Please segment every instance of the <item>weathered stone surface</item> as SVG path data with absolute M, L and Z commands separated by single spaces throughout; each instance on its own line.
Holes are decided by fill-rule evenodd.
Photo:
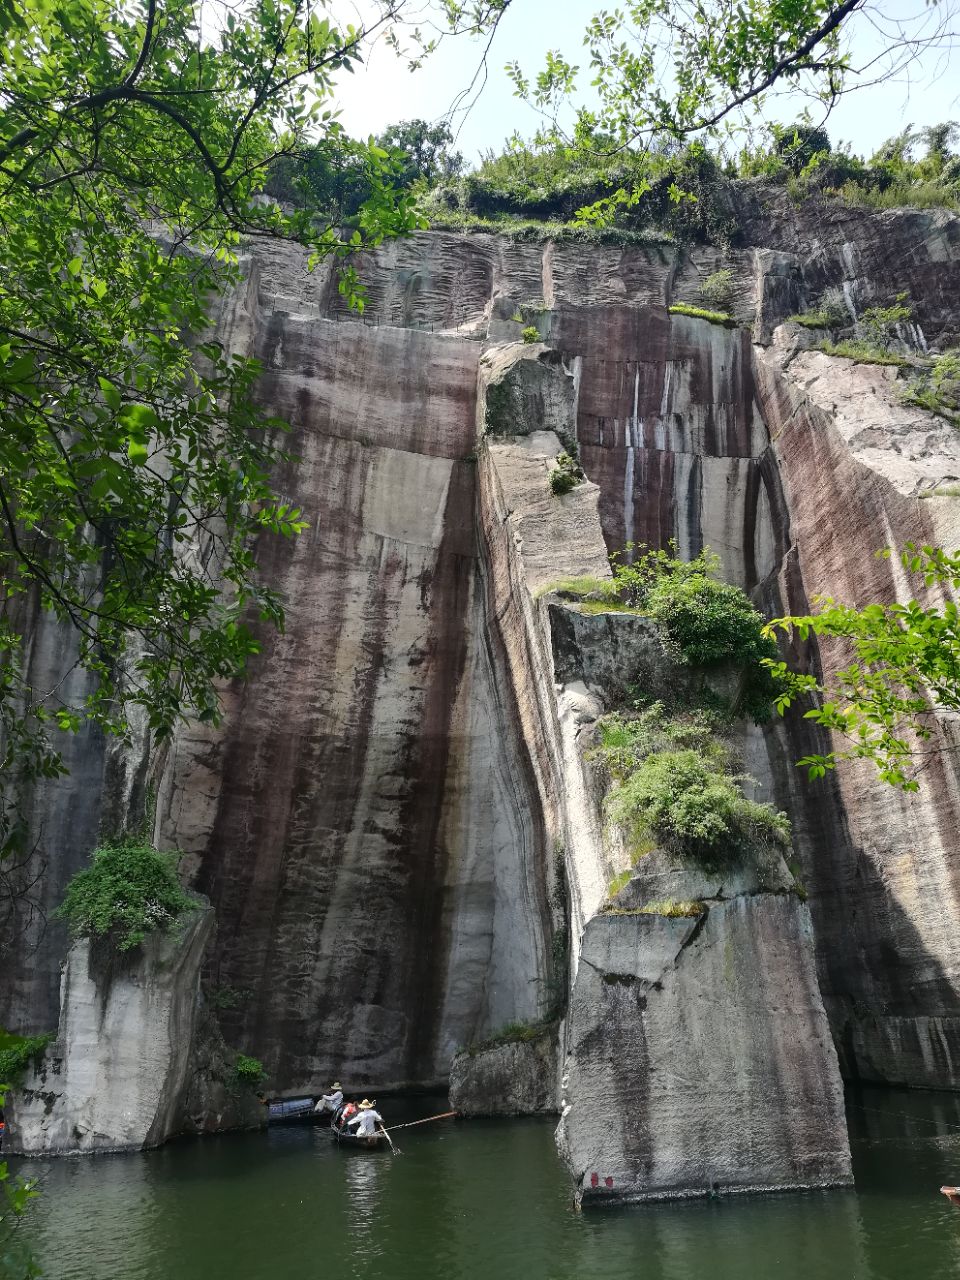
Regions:
M 449 1094 L 451 1107 L 464 1116 L 485 1116 L 557 1113 L 559 1109 L 559 1081 L 557 1027 L 553 1026 L 543 1033 L 527 1040 L 514 1041 L 491 1047 L 458 1053 L 451 1064 Z
M 219 928 L 209 978 L 250 996 L 223 1019 L 228 1039 L 267 1061 L 277 1088 L 309 1088 L 340 1069 L 381 1084 L 439 1080 L 454 1049 L 513 1019 L 538 1016 L 558 917 L 551 901 L 555 846 L 566 851 L 569 929 L 575 940 L 599 907 L 623 854 L 603 832 L 582 750 L 620 667 L 578 620 L 562 623 L 584 651 L 561 668 L 540 590 L 571 574 L 607 574 L 606 553 L 631 539 L 694 553 L 710 542 L 730 579 L 746 585 L 769 611 L 806 610 L 814 590 L 853 600 L 910 598 L 897 566 L 872 557 L 885 542 L 960 543 L 957 500 L 915 495 L 958 476 L 955 442 L 941 422 L 899 405 L 889 374 L 782 345 L 760 352 L 745 334 L 667 313 L 674 300 L 697 302 L 703 278 L 729 265 L 736 319 L 766 344 L 782 319 L 840 285 L 858 307 L 909 289 L 926 341 L 959 333 L 960 220 L 946 213 L 798 206 L 759 185 L 741 192 L 742 246 L 727 258 L 714 249 L 518 244 L 484 235 L 420 234 L 371 254 L 362 265 L 372 292 L 365 325 L 346 316 L 331 272 L 308 273 L 300 251 L 276 246 L 251 256 L 246 287 L 224 302 L 218 331 L 230 349 L 261 356 L 265 402 L 294 422 L 282 491 L 305 508 L 312 528 L 294 547 L 263 543 L 260 563 L 287 601 L 288 634 L 267 638 L 247 684 L 227 689 L 225 725 L 185 729 L 166 757 L 112 756 L 90 735 L 70 743 L 71 781 L 38 787 L 33 801 L 43 908 L 49 911 L 97 838 L 141 804 L 148 777 L 159 781 L 157 839 L 185 848 L 190 877 L 215 898 Z M 960 1046 L 960 889 L 952 857 L 960 803 L 954 755 L 932 758 L 912 799 L 878 787 L 868 769 L 851 766 L 811 789 L 791 762 L 815 747 L 809 727 L 791 719 L 767 731 L 770 769 L 763 781 L 792 816 L 815 924 L 819 975 L 846 1072 L 956 1088 Z M 0 1021 L 29 1030 L 52 1023 L 65 934 L 52 926 L 35 952 L 18 947 L 0 988 Z M 514 365 L 539 370 L 510 426 L 524 439 L 489 438 L 477 457 L 476 404 L 496 363 Z M 37 687 L 52 687 L 71 664 L 68 639 L 38 616 L 29 632 Z M 549 493 L 548 474 L 571 421 L 589 481 L 558 500 Z M 525 302 L 553 351 L 518 345 Z M 483 338 L 513 344 L 479 366 Z M 614 652 L 623 623 L 597 621 Z
M 710 905 L 704 917 L 689 919 L 636 914 L 596 916 L 587 926 L 567 1020 L 562 1113 L 558 1142 L 576 1180 L 578 1200 L 584 1203 L 709 1194 L 711 1190 L 767 1190 L 852 1183 L 841 1088 L 834 1047 L 817 988 L 809 913 L 794 895 L 761 894 Z
M 178 1112 L 175 1132 L 190 1134 L 206 1134 L 230 1130 L 263 1128 L 267 1122 L 267 1108 L 251 1085 L 238 1083 L 235 1072 L 238 1053 L 225 1045 L 217 1020 L 209 1006 L 201 1004 L 197 1016 L 189 1061 Z
M 196 1019 L 201 959 L 213 927 L 213 913 L 207 908 L 188 917 L 179 933 L 150 935 L 141 947 L 125 955 L 114 952 L 108 942 L 77 941 L 71 949 L 62 974 L 60 1022 L 56 1039 L 48 1048 L 39 1069 L 30 1072 L 8 1101 L 6 1144 L 13 1152 L 31 1155 L 137 1150 L 161 1143 L 181 1129 L 181 1103 L 187 1080 Z

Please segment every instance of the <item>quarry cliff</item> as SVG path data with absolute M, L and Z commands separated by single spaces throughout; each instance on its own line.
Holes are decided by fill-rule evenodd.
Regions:
M 286 601 L 286 632 L 265 632 L 246 681 L 225 688 L 222 724 L 185 726 L 160 750 L 143 733 L 120 745 L 87 732 L 68 747 L 69 781 L 36 787 L 32 803 L 43 908 L 50 911 L 102 832 L 151 814 L 156 845 L 184 851 L 182 871 L 214 908 L 201 977 L 226 1043 L 261 1057 L 276 1093 L 315 1092 L 333 1077 L 382 1088 L 445 1086 L 457 1051 L 517 1024 L 540 1027 L 529 1109 L 561 1111 L 561 1146 L 583 1200 L 849 1182 L 841 1079 L 960 1088 L 960 889 L 955 852 L 960 803 L 955 755 L 934 755 L 912 796 L 880 785 L 865 764 L 848 763 L 813 785 L 794 764 L 821 741 L 800 713 L 743 731 L 741 749 L 758 796 L 790 815 L 793 845 L 773 879 L 661 887 L 677 867 L 629 860 L 609 829 L 589 746 L 596 721 L 637 688 L 657 699 L 673 677 L 656 637 L 634 617 L 587 614 L 551 589 L 572 576 L 610 577 L 608 555 L 632 543 L 718 553 L 724 579 L 743 588 L 766 615 L 807 612 L 816 592 L 857 603 L 910 597 L 895 564 L 873 552 L 910 542 L 960 546 L 960 499 L 935 492 L 960 481 L 960 434 L 939 416 L 901 402 L 896 367 L 826 355 L 791 317 L 838 290 L 852 313 L 907 291 L 914 307 L 903 350 L 949 344 L 960 331 L 960 220 L 948 213 L 776 207 L 746 211 L 737 249 L 512 240 L 428 231 L 385 246 L 357 263 L 369 295 L 363 316 L 346 312 L 331 271 L 311 271 L 295 247 L 256 249 L 245 261 L 245 287 L 224 300 L 217 331 L 227 348 L 261 360 L 260 399 L 292 426 L 278 488 L 310 521 L 298 540 L 259 548 L 261 573 Z M 30 1031 L 56 1026 L 66 933 L 52 922 L 0 991 L 0 1023 Z M 41 684 L 68 665 L 69 639 L 38 615 L 29 659 Z M 730 324 L 681 312 L 701 304 L 701 282 L 720 269 L 730 271 Z M 671 896 L 704 904 L 696 919 L 638 913 L 643 903 Z M 549 483 L 561 453 L 576 453 L 585 479 L 562 496 Z M 589 1116 L 613 1109 L 643 1123 L 601 1136 Z M 459 1057 L 454 1080 L 466 1098 L 480 1069 Z M 611 912 L 611 882 L 628 871 L 630 880 Z M 518 1077 L 522 1051 L 498 1049 Z M 794 654 L 830 669 L 831 654 Z

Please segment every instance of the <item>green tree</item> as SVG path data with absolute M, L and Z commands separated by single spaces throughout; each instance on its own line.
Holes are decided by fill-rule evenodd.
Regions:
M 8 856 L 24 844 L 19 796 L 33 778 L 63 771 L 55 731 L 76 731 L 86 720 L 123 734 L 132 704 L 141 707 L 154 734 L 167 734 L 178 717 L 218 718 L 217 680 L 237 674 L 258 646 L 248 624 L 255 617 L 282 627 L 282 602 L 257 577 L 251 538 L 264 532 L 290 536 L 304 526 L 300 513 L 276 498 L 269 471 L 282 452 L 283 424 L 260 411 L 253 396 L 259 367 L 209 340 L 211 301 L 238 280 L 241 239 L 280 238 L 310 245 L 313 264 L 329 254 L 342 260 L 341 291 L 363 305 L 348 255 L 419 224 L 410 198 L 394 188 L 388 155 L 374 145 L 349 144 L 350 156 L 362 153 L 368 185 L 351 231 L 343 235 L 313 199 L 289 215 L 261 195 L 270 164 L 320 141 L 331 155 L 348 145 L 331 111 L 335 75 L 358 64 L 367 40 L 403 8 L 384 0 L 367 29 L 337 25 L 326 0 L 262 0 L 227 11 L 220 31 L 201 30 L 201 9 L 186 0 L 7 0 L 0 8 L 2 84 L 0 108 L 0 562 L 6 596 L 0 615 L 0 850 Z M 89 694 L 78 706 L 65 702 L 61 689 L 30 687 L 23 658 L 25 603 L 35 601 L 76 632 L 75 663 L 89 674 Z
M 781 714 L 799 697 L 813 697 L 818 701 L 804 716 L 840 736 L 848 744 L 825 753 L 808 755 L 798 762 L 816 780 L 845 758 L 872 761 L 883 781 L 906 791 L 917 791 L 916 771 L 925 757 L 942 748 L 931 746 L 937 712 L 960 712 L 960 608 L 950 599 L 935 605 L 873 603 L 859 609 L 825 597 L 817 600 L 815 614 L 777 618 L 767 625 L 768 635 L 784 632 L 806 640 L 810 635 L 844 647 L 850 660 L 825 685 L 812 674 L 788 671 L 785 663 L 770 659 L 767 664 L 777 679 L 784 682 L 776 704 Z M 903 567 L 930 588 L 960 590 L 960 552 L 949 553 L 935 547 L 907 545 L 900 557 Z
M 431 126 L 421 118 L 399 122 L 389 127 L 378 139 L 379 145 L 386 150 L 398 153 L 402 164 L 404 181 L 407 186 L 416 182 L 431 186 L 438 182 L 454 178 L 462 172 L 464 161 L 462 154 L 452 150 L 454 139 L 450 127 L 445 121 Z

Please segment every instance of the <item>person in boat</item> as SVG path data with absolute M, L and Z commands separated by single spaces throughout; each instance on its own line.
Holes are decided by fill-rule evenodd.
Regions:
M 317 1113 L 329 1112 L 334 1113 L 340 1108 L 344 1100 L 344 1096 L 340 1082 L 334 1082 L 331 1087 L 331 1092 L 327 1094 L 322 1095 L 315 1105 L 314 1110 Z
M 376 1109 L 375 1103 L 365 1099 L 360 1102 L 357 1115 L 348 1122 L 348 1126 L 355 1136 L 366 1138 L 375 1137 L 377 1130 L 377 1125 L 383 1123 L 382 1117 Z
M 343 1131 L 346 1127 L 349 1121 L 356 1117 L 358 1110 L 357 1104 L 353 1102 L 347 1102 L 334 1113 L 332 1122 L 333 1126 L 339 1131 Z

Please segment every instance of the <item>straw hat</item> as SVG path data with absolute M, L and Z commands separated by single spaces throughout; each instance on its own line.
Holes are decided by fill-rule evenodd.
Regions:
M 375 1099 L 373 1103 L 367 1099 L 363 1099 L 359 1104 L 360 1110 L 373 1109 L 375 1105 Z
M 332 1087 L 333 1091 L 342 1090 L 342 1085 L 338 1080 L 337 1082 L 333 1082 Z

